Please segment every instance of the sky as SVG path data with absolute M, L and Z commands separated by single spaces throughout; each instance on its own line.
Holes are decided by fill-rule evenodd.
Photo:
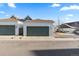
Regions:
M 39 19 L 52 20 L 56 22 L 60 21 L 60 23 L 65 23 L 70 22 L 79 21 L 79 3 L 0 3 L 0 18 L 8 18 L 12 16 L 13 15 L 14 15 L 19 18 L 24 18 L 28 15 L 33 19 Z

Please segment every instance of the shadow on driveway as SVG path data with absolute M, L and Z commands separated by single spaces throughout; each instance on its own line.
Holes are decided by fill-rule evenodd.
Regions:
M 37 56 L 79 56 L 79 49 L 57 49 L 55 50 L 52 49 L 48 50 L 33 50 L 32 52 Z

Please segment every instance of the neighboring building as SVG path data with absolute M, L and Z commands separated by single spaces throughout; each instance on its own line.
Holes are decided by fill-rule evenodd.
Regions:
M 73 33 L 74 31 L 79 29 L 79 21 L 75 22 L 66 23 L 59 25 L 59 30 L 64 32 Z
M 72 27 L 79 27 L 79 21 L 76 21 L 76 22 L 65 23 L 60 25 L 60 27 L 62 27 L 62 28 L 70 28 L 69 26 L 72 26 Z M 67 24 L 66 26 L 65 24 Z M 69 25 L 68 27 L 67 25 Z
M 13 16 L 12 17 L 5 19 L 0 19 L 0 35 L 17 35 L 30 36 L 52 36 L 53 34 L 53 25 L 54 21 L 50 20 L 34 19 L 32 20 L 33 19 L 28 16 L 24 19 L 19 19 Z

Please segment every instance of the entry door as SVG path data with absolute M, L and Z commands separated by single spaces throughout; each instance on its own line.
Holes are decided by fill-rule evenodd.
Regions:
M 22 27 L 20 28 L 19 29 L 19 35 L 23 35 L 23 27 Z

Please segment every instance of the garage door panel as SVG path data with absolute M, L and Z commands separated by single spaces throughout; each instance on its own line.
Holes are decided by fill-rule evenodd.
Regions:
M 0 35 L 15 35 L 15 26 L 0 26 Z
M 27 27 L 27 35 L 30 36 L 49 36 L 49 27 Z

